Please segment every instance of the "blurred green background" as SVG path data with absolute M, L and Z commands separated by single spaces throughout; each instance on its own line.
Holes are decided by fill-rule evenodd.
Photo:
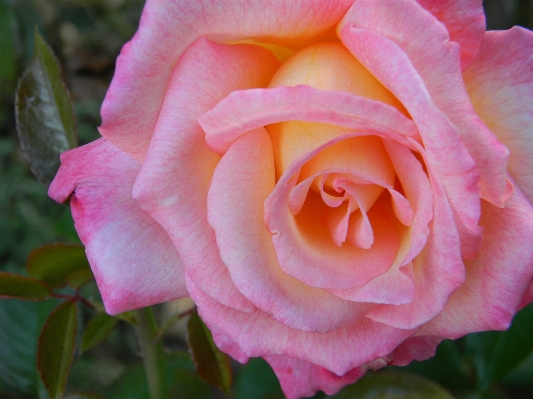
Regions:
M 59 57 L 72 96 L 81 145 L 98 137 L 97 127 L 100 123 L 99 108 L 113 74 L 115 60 L 122 46 L 135 33 L 144 2 L 140 0 L 0 0 L 0 270 L 23 274 L 26 259 L 31 250 L 43 244 L 55 242 L 78 242 L 69 209 L 50 200 L 46 194 L 46 188 L 35 180 L 19 148 L 15 127 L 13 101 L 18 77 L 32 55 L 34 35 L 36 27 Z M 528 355 L 533 349 L 533 309 L 530 305 L 518 317 L 522 320 L 508 333 L 492 333 L 474 334 L 457 341 L 446 341 L 439 348 L 437 358 L 421 363 L 415 362 L 404 370 L 423 375 L 442 385 L 459 398 L 533 399 L 533 356 Z M 31 351 L 35 349 L 35 340 L 44 319 L 53 307 L 49 304 L 8 301 L 0 301 L 0 398 L 45 398 L 36 378 L 30 378 Z M 127 325 L 120 323 L 102 346 L 77 358 L 69 383 L 71 389 L 91 389 L 108 398 L 144 398 L 143 388 L 124 391 L 142 382 L 142 371 L 138 365 L 130 366 L 138 360 L 135 338 Z M 235 366 L 238 371 L 234 392 L 228 397 L 245 398 L 277 398 L 281 396 L 276 380 L 264 361 L 254 360 L 244 367 Z M 505 29 L 516 24 L 533 28 L 533 0 L 485 0 L 488 29 Z M 203 383 L 192 370 L 191 362 L 182 353 L 172 360 L 182 372 L 176 377 L 185 397 L 227 397 Z M 29 336 L 21 349 L 14 349 L 5 340 L 23 338 L 5 329 L 8 324 L 17 326 Z M 177 332 L 165 335 L 165 346 L 176 350 L 184 350 L 183 336 L 178 327 Z M 173 304 L 157 309 L 161 318 L 183 305 Z M 88 286 L 88 295 L 98 296 L 97 289 Z M 18 358 L 11 364 L 7 359 Z

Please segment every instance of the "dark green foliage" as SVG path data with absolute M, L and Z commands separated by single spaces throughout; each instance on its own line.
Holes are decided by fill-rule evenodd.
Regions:
M 0 346 L 0 397 L 5 397 L 6 392 L 23 394 L 32 397 L 37 397 L 39 389 L 39 378 L 36 366 L 36 356 L 39 336 L 46 319 L 57 304 L 56 301 L 37 302 L 14 300 L 0 300 L 0 342 L 3 342 Z
M 37 248 L 29 255 L 26 267 L 29 275 L 34 278 L 42 281 L 53 289 L 60 288 L 68 284 L 72 287 L 76 288 L 93 279 L 93 276 L 85 254 L 84 246 L 68 244 L 54 244 Z
M 39 338 L 39 343 L 37 353 L 37 368 L 51 399 L 60 399 L 63 393 L 70 370 L 72 364 L 76 342 L 77 318 L 77 306 L 75 302 L 67 301 L 57 307 L 50 315 L 47 319 Z
M 190 352 L 197 370 L 199 374 L 209 382 L 223 391 L 227 393 L 231 390 L 232 378 L 232 371 L 228 356 L 220 351 L 216 346 L 213 341 L 211 333 L 196 312 L 193 312 L 189 320 L 187 331 L 187 340 Z
M 41 282 L 32 278 L 10 273 L 0 272 L 0 299 L 13 298 L 39 301 L 47 299 L 51 296 L 51 292 L 47 286 Z
M 16 98 L 16 110 L 17 128 L 20 144 L 34 174 L 41 183 L 48 186 L 57 172 L 60 162 L 59 157 L 61 153 L 77 146 L 77 135 L 75 121 L 71 103 L 66 87 L 62 79 L 58 62 L 51 50 L 40 35 L 36 31 L 35 36 L 35 51 L 32 59 L 20 78 Z
M 438 385 L 422 377 L 406 373 L 381 371 L 382 372 L 370 373 L 354 384 L 345 388 L 341 392 L 331 397 L 337 399 L 453 399 L 455 398 Z

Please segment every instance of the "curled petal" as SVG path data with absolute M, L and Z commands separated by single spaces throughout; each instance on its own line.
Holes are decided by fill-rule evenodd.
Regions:
M 418 327 L 434 318 L 444 309 L 448 300 L 453 293 L 465 280 L 465 267 L 461 257 L 459 236 L 453 218 L 452 212 L 442 187 L 438 182 L 433 182 L 434 201 L 433 218 L 429 225 L 430 231 L 426 245 L 422 251 L 413 261 L 413 280 L 415 284 L 415 291 L 413 300 L 409 303 L 396 306 L 390 305 L 381 305 L 373 309 L 367 317 L 385 324 L 399 328 L 409 329 Z
M 510 193 L 510 187 L 506 181 L 507 150 L 487 128 L 475 113 L 467 94 L 461 74 L 458 44 L 449 41 L 449 33 L 441 23 L 413 0 L 400 0 L 393 2 L 386 0 L 357 0 L 339 27 L 341 39 L 359 61 L 369 69 L 404 105 L 419 127 L 424 143 L 430 151 L 435 144 L 428 135 L 430 127 L 426 123 L 441 125 L 442 132 L 451 143 L 459 135 L 478 169 L 481 196 L 499 206 L 503 206 Z M 442 112 L 455 128 L 445 127 L 449 123 L 436 113 L 426 109 L 431 103 Z M 455 143 L 455 151 L 464 151 Z M 397 50 L 401 56 L 393 55 Z M 396 68 L 389 68 L 392 63 Z M 389 41 L 396 45 L 391 47 Z M 412 63 L 412 69 L 407 66 Z
M 310 287 L 295 279 L 284 274 L 279 267 L 271 235 L 263 223 L 264 203 L 274 186 L 273 152 L 266 130 L 262 128 L 240 137 L 230 148 L 217 166 L 208 195 L 208 219 L 215 232 L 222 259 L 227 267 L 235 286 L 257 307 L 285 325 L 300 330 L 325 332 L 350 325 L 361 319 L 370 310 L 370 305 L 345 301 L 317 288 Z M 241 167 L 243 157 L 249 160 L 245 168 Z
M 450 36 L 450 40 L 457 42 L 460 46 L 461 68 L 464 71 L 476 56 L 478 52 L 485 33 L 485 17 L 482 4 L 482 0 L 416 0 L 443 24 L 444 24 L 448 31 Z
M 533 276 L 533 248 L 530 244 L 533 233 L 533 208 L 521 192 L 517 189 L 503 210 L 484 201 L 482 205 L 482 215 L 480 223 L 484 228 L 484 240 L 478 256 L 474 260 L 466 261 L 466 281 L 452 296 L 441 313 L 420 330 L 420 335 L 438 335 L 448 338 L 457 338 L 471 332 L 487 330 L 502 330 L 508 328 L 514 315 L 520 307 L 524 306 L 523 299 L 528 292 Z
M 372 31 L 350 28 L 345 28 L 341 34 L 347 46 L 384 83 L 404 104 L 417 124 L 424 144 L 424 153 L 427 166 L 443 186 L 452 206 L 455 220 L 461 235 L 464 257 L 473 257 L 479 247 L 481 232 L 477 225 L 479 214 L 479 201 L 478 174 L 475 163 L 465 148 L 457 131 L 447 118 L 433 103 L 417 72 L 405 54 L 395 43 Z M 396 68 L 387 68 L 388 63 L 382 63 L 383 58 L 395 64 Z M 409 85 L 401 83 L 407 80 Z M 367 44 L 374 43 L 373 47 Z
M 140 167 L 139 163 L 115 147 L 103 138 L 92 143 L 62 154 L 62 164 L 56 177 L 50 186 L 49 195 L 57 201 L 64 202 L 69 198 L 77 231 L 86 248 L 87 255 L 108 313 L 113 314 L 187 296 L 182 262 L 166 232 L 147 212 L 143 211 L 131 195 L 131 190 Z
M 213 108 L 198 119 L 206 134 L 206 140 L 211 149 L 218 153 L 224 153 L 234 140 L 246 132 L 255 128 L 283 121 L 302 121 L 326 123 L 360 131 L 370 132 L 390 137 L 411 147 L 405 137 L 417 137 L 418 133 L 415 124 L 395 108 L 379 102 L 347 93 L 320 90 L 304 85 L 292 87 L 281 87 L 233 92 Z M 305 153 L 323 144 L 337 136 L 346 134 L 345 129 L 335 136 L 325 136 L 322 141 L 314 141 L 311 147 Z
M 200 39 L 189 47 L 174 69 L 149 149 L 134 186 L 133 194 L 143 208 L 151 214 L 166 230 L 180 253 L 190 276 L 206 292 L 226 304 L 250 311 L 253 307 L 231 282 L 227 269 L 221 259 L 213 230 L 207 221 L 207 195 L 212 175 L 220 157 L 210 151 L 205 144 L 205 134 L 197 122 L 197 118 L 234 90 L 267 85 L 279 63 L 270 52 L 253 45 L 220 45 L 204 39 Z
M 167 88 L 171 81 L 174 67 L 185 51 L 201 36 L 225 43 L 248 39 L 294 47 L 300 46 L 329 30 L 344 14 L 353 0 L 331 1 L 313 0 L 302 3 L 288 3 L 284 1 L 250 1 L 242 0 L 227 2 L 177 0 L 173 1 L 149 0 L 145 6 L 138 31 L 131 41 L 124 46 L 118 59 L 114 77 L 102 107 L 102 125 L 99 130 L 102 135 L 123 151 L 140 161 L 144 158 L 159 117 L 159 112 L 165 100 Z
M 284 393 L 288 399 L 297 399 L 314 395 L 319 389 L 328 395 L 332 395 L 341 390 L 344 386 L 352 383 L 364 375 L 366 371 L 366 367 L 357 367 L 347 372 L 345 375 L 339 376 L 324 368 L 311 363 L 283 356 L 272 355 L 265 356 L 265 360 L 269 363 L 279 380 Z M 385 361 L 382 366 L 386 366 Z
M 533 201 L 533 68 L 533 32 L 517 27 L 506 31 L 491 31 L 486 33 L 480 52 L 472 64 L 464 73 L 465 84 L 476 112 L 503 144 L 510 150 L 509 165 L 509 171 L 515 182 L 529 200 Z
M 290 194 L 296 183 L 294 177 L 302 166 L 324 149 L 350 139 L 353 135 L 348 135 L 334 140 L 310 153 L 292 164 L 279 181 L 265 203 L 265 222 L 273 235 L 273 240 L 280 266 L 284 272 L 313 287 L 346 289 L 363 284 L 387 270 L 394 260 L 399 241 L 399 234 L 396 228 L 388 223 L 388 219 L 381 210 L 372 208 L 368 218 L 384 221 L 374 226 L 374 244 L 367 250 L 348 245 L 341 248 L 334 244 L 327 230 L 320 228 L 320 217 L 327 209 L 318 194 L 310 190 L 302 210 L 295 217 L 290 210 Z
M 388 363 L 397 366 L 406 366 L 414 360 L 419 361 L 423 361 L 435 356 L 436 349 L 442 340 L 444 338 L 437 336 L 413 336 L 404 341 L 395 349 L 391 355 L 392 360 Z

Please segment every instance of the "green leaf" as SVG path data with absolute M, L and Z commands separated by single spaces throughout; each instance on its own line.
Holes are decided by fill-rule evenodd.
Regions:
M 34 55 L 19 81 L 16 96 L 16 118 L 18 135 L 22 149 L 30 164 L 31 170 L 40 182 L 48 186 L 55 175 L 60 163 L 59 155 L 63 152 L 77 146 L 77 137 L 75 121 L 69 95 L 61 76 L 59 64 L 53 53 L 40 35 L 36 31 Z
M 177 399 L 195 399 L 200 398 L 204 399 L 213 398 L 210 385 L 196 373 L 195 367 L 188 353 L 186 352 L 174 352 L 165 356 L 165 360 L 167 376 L 166 380 L 169 385 L 167 392 L 175 393 L 174 396 Z
M 187 352 L 174 352 L 172 353 L 165 353 L 164 359 L 167 387 L 166 391 L 169 393 L 171 399 L 196 399 L 200 398 L 205 399 L 212 398 L 209 385 L 203 379 L 199 377 Z M 105 395 L 106 399 L 149 399 L 149 395 L 145 372 L 142 364 L 135 364 L 128 367 L 121 377 L 115 381 Z
M 0 60 L 2 60 L 0 63 L 0 98 L 4 96 L 8 96 L 12 98 L 14 92 L 17 73 L 17 61 L 14 37 L 14 16 L 4 0 L 0 0 Z
M 32 278 L 5 272 L 0 272 L 0 299 L 12 298 L 41 301 L 50 298 L 51 293 L 48 287 L 41 282 Z
M 230 391 L 232 382 L 232 370 L 228 356 L 221 352 L 216 346 L 214 342 L 210 331 L 200 318 L 196 311 L 192 313 L 187 326 L 187 341 L 192 358 L 199 374 L 210 383 L 227 393 Z
M 478 386 L 481 391 L 486 391 L 492 383 L 498 382 L 522 362 L 533 350 L 533 307 L 532 303 L 519 312 L 515 317 L 511 326 L 507 331 L 501 332 L 491 331 L 469 335 L 465 339 L 468 351 L 471 355 L 477 371 L 478 377 Z
M 77 233 L 74 226 L 74 222 L 70 208 L 66 207 L 60 217 L 56 219 L 53 228 L 55 233 L 59 236 L 66 238 L 70 242 L 78 244 L 82 244 Z
M 80 350 L 83 352 L 96 346 L 104 340 L 111 332 L 114 328 L 118 322 L 118 319 L 110 316 L 104 313 L 99 313 L 88 323 L 83 333 Z
M 49 394 L 51 399 L 60 399 L 64 390 L 68 376 L 72 364 L 76 340 L 77 318 L 77 306 L 75 302 L 67 301 L 57 307 L 48 318 L 40 335 L 37 353 L 37 366 L 41 379 Z
M 234 385 L 235 399 L 252 399 L 277 398 L 283 399 L 284 397 L 278 380 L 272 369 L 267 362 L 260 358 L 253 358 L 245 365 L 244 365 L 238 374 Z
M 47 317 L 57 304 L 57 300 L 50 300 L 42 302 L 37 302 L 14 300 L 1 300 L 0 305 L 0 357 L 0 380 L 6 387 L 11 394 L 18 393 L 33 397 L 37 396 L 39 379 L 36 367 L 36 355 L 39 335 Z M 3 397 L 0 389 L 0 397 Z
M 369 373 L 354 384 L 345 388 L 337 394 L 330 397 L 337 399 L 453 399 L 453 396 L 438 385 L 420 376 L 406 373 L 385 371 L 374 373 Z
M 77 288 L 94 278 L 85 254 L 84 247 L 79 245 L 63 244 L 53 244 L 44 246 L 36 249 L 29 255 L 26 267 L 29 275 L 34 278 L 42 281 L 53 289 L 62 287 L 67 284 Z
M 121 399 L 125 398 L 132 399 L 149 399 L 148 387 L 144 370 L 142 364 L 135 364 L 128 367 L 122 376 L 112 384 L 106 395 L 106 399 Z
M 195 399 L 200 398 L 204 399 L 215 398 L 208 383 L 203 379 L 194 371 L 178 369 L 174 371 L 172 378 L 173 383 L 171 392 L 176 392 L 175 397 L 181 399 Z
M 134 326 L 138 325 L 138 321 L 136 315 L 134 311 L 125 311 L 125 312 L 114 315 L 113 317 L 117 318 L 126 322 Z M 94 309 L 100 313 L 105 313 L 106 311 L 104 306 L 102 302 L 97 302 L 92 300 L 88 300 L 94 308 Z

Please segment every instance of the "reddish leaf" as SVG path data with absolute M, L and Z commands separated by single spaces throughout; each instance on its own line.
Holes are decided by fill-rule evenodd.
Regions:
M 41 282 L 32 278 L 10 273 L 0 272 L 0 299 L 12 298 L 39 301 L 50 298 L 51 293 L 48 287 Z
M 60 288 L 67 284 L 77 288 L 94 278 L 90 269 L 85 253 L 84 247 L 80 245 L 64 244 L 53 244 L 40 247 L 32 251 L 28 258 L 26 267 L 30 276 L 34 278 L 42 281 L 52 288 Z

